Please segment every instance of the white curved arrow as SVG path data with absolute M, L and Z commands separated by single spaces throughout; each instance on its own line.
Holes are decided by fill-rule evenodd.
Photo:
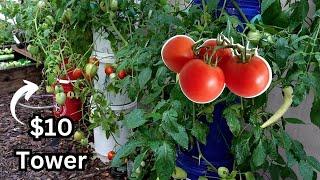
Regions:
M 10 103 L 10 109 L 11 113 L 15 120 L 16 120 L 20 123 L 24 125 L 24 123 L 19 120 L 16 115 L 15 108 L 17 103 L 21 97 L 25 95 L 25 100 L 27 100 L 28 101 L 31 96 L 39 89 L 38 85 L 35 84 L 29 81 L 25 80 L 22 81 L 27 85 L 25 85 L 22 87 L 14 94 Z

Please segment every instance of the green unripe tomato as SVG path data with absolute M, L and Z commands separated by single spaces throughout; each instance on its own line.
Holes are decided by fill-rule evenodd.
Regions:
M 40 26 L 42 30 L 44 30 L 48 29 L 48 24 L 45 22 L 40 25 Z
M 247 35 L 249 41 L 254 44 L 258 44 L 262 36 L 262 34 L 257 30 L 255 31 L 249 31 Z
M 80 140 L 80 144 L 83 146 L 87 146 L 88 144 L 89 143 L 87 138 L 83 138 Z
M 85 67 L 85 73 L 86 77 L 90 78 L 90 79 L 94 77 L 96 74 L 98 69 L 96 65 L 94 64 L 88 63 Z
M 143 160 L 140 164 L 141 167 L 145 167 L 145 162 Z
M 118 9 L 118 1 L 116 0 L 111 0 L 110 9 L 113 11 L 117 11 Z
M 74 141 L 76 141 L 80 142 L 84 137 L 84 133 L 83 132 L 78 130 L 78 132 L 77 130 L 74 134 Z
M 57 85 L 55 87 L 55 93 L 57 94 L 65 91 L 63 89 L 62 86 L 58 85 Z
M 176 166 L 174 171 L 172 175 L 172 178 L 177 179 L 186 179 L 187 177 L 187 173 L 181 168 Z
M 46 92 L 52 94 L 50 93 L 54 93 L 54 90 L 52 86 L 47 85 L 46 88 Z
M 64 105 L 64 104 L 66 100 L 66 94 L 63 92 L 59 92 L 61 93 L 57 93 L 55 96 L 56 103 L 60 105 Z
M 218 173 L 219 177 L 223 178 L 227 178 L 229 175 L 229 170 L 225 167 L 219 167 L 218 169 Z
M 141 170 L 139 166 L 135 171 L 136 174 L 140 174 L 141 172 Z
M 105 2 L 103 0 L 99 3 L 100 9 L 104 12 L 108 11 L 107 10 Z
M 43 9 L 46 5 L 46 3 L 44 1 L 40 0 L 39 2 L 38 0 L 37 7 L 39 9 Z
M 63 13 L 61 18 L 61 22 L 66 24 L 67 23 L 71 22 L 71 20 L 73 13 L 71 9 L 70 8 L 66 8 L 68 9 L 65 9 Z
M 54 18 L 50 15 L 48 15 L 47 17 L 46 15 L 45 22 L 50 26 L 51 26 L 55 24 L 55 22 Z

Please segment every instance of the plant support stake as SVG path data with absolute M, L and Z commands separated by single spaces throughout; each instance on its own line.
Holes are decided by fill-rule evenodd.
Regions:
M 284 115 L 291 105 L 293 101 L 293 88 L 290 86 L 283 88 L 284 98 L 283 103 L 280 107 L 274 114 L 274 115 L 269 118 L 265 123 L 260 126 L 261 128 L 265 128 L 272 125 L 280 120 L 280 118 Z

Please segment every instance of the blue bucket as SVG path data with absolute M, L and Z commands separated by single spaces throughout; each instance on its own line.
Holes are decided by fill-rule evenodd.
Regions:
M 216 105 L 213 112 L 214 120 L 210 125 L 210 131 L 207 137 L 207 142 L 206 146 L 200 143 L 200 148 L 202 153 L 205 158 L 217 168 L 222 166 L 227 168 L 231 170 L 233 165 L 233 157 L 230 151 L 232 138 L 233 136 L 225 120 L 222 115 L 223 111 L 225 108 L 225 103 L 220 103 Z M 199 156 L 197 147 L 193 147 L 190 151 L 182 151 L 178 153 L 177 161 L 177 165 L 186 171 L 188 175 L 188 178 L 197 180 L 199 176 L 203 176 L 205 175 L 209 176 L 218 177 L 216 173 L 211 172 L 207 172 L 207 165 L 202 159 L 199 165 L 198 159 L 194 158 Z
M 261 13 L 261 5 L 260 0 L 235 0 L 235 1 L 238 5 L 246 17 L 249 21 Z M 237 16 L 241 22 L 245 22 L 245 21 L 233 4 L 231 1 L 232 0 L 226 0 L 225 10 L 229 15 L 233 16 Z M 216 17 L 220 14 L 220 10 L 223 6 L 224 2 L 224 0 L 220 0 L 218 4 L 218 9 L 215 13 Z M 196 4 L 200 5 L 202 4 L 202 0 L 194 0 L 193 3 Z M 209 0 L 205 0 L 205 2 L 211 1 Z

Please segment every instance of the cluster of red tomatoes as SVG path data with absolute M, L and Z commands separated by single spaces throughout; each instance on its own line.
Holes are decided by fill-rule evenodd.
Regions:
M 249 56 L 244 60 L 235 53 L 234 44 L 225 45 L 215 39 L 208 39 L 203 44 L 198 47 L 196 42 L 191 38 L 185 35 L 178 35 L 171 38 L 163 45 L 161 53 L 164 64 L 171 70 L 178 73 L 180 87 L 185 96 L 193 102 L 202 104 L 211 102 L 220 96 L 226 85 L 230 91 L 239 96 L 246 98 L 252 98 L 260 95 L 267 90 L 270 85 L 272 78 L 272 72 L 269 64 L 265 59 L 258 55 L 257 51 Z
M 117 76 L 120 79 L 124 79 L 128 74 L 129 73 L 125 70 L 120 70 L 116 75 L 115 71 L 115 67 L 114 67 L 110 64 L 106 64 L 105 69 L 105 73 L 110 77 L 108 78 L 113 79 Z
M 90 57 L 87 64 L 85 66 L 84 71 L 82 68 L 78 67 L 74 68 L 75 67 L 67 68 L 67 76 L 62 77 L 61 79 L 66 79 L 75 80 L 83 78 L 87 78 L 85 79 L 90 80 L 96 75 L 98 69 L 99 63 L 98 59 L 95 57 Z M 69 60 L 66 58 L 64 61 L 65 66 L 67 66 L 69 64 Z M 63 68 L 63 64 L 61 64 L 61 68 Z M 68 75 L 68 79 L 67 77 Z

